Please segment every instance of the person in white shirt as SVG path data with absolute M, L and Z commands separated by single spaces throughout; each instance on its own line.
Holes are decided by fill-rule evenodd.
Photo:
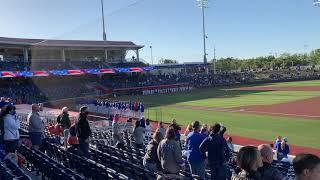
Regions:
M 8 105 L 2 113 L 1 115 L 1 119 L 3 119 L 4 123 L 4 136 L 3 136 L 5 147 L 6 154 L 12 153 L 16 153 L 15 152 L 18 146 L 18 142 L 20 137 L 19 132 L 20 127 L 20 123 L 18 119 L 16 119 L 16 110 L 15 106 L 11 105 Z

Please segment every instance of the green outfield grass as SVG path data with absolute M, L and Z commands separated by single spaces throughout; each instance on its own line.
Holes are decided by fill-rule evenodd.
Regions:
M 169 107 L 154 107 L 149 110 L 149 118 L 152 119 L 161 120 L 165 122 L 170 122 L 172 118 L 176 118 L 181 125 L 186 126 L 197 119 L 203 123 L 212 124 L 216 122 L 222 122 L 228 129 L 228 133 L 235 135 L 263 140 L 273 141 L 277 135 L 285 136 L 289 137 L 290 143 L 296 145 L 316 148 L 320 149 L 320 145 L 319 141 L 320 137 L 319 129 L 320 125 L 320 121 L 312 120 L 289 118 L 269 116 L 234 113 L 218 112 L 199 110 L 181 109 Z M 148 112 L 147 110 L 145 116 L 148 116 Z
M 180 105 L 212 107 L 215 108 L 230 108 L 253 105 L 264 105 L 275 104 L 305 99 L 316 97 L 320 97 L 320 92 L 314 91 L 276 91 L 234 90 L 223 88 L 210 88 L 208 89 L 195 90 L 190 93 L 182 93 L 161 95 L 144 96 L 137 98 L 143 101 L 146 106 L 145 116 L 155 120 L 161 120 L 165 122 L 170 122 L 172 118 L 176 118 L 179 123 L 185 126 L 195 120 L 198 120 L 204 123 L 211 124 L 218 122 L 225 124 L 228 128 L 228 132 L 232 134 L 255 139 L 272 141 L 277 135 L 286 136 L 290 139 L 290 144 L 301 146 L 311 147 L 320 149 L 320 142 L 319 144 L 320 135 L 319 131 L 320 125 L 320 120 L 312 120 L 297 118 L 290 118 L 249 114 L 210 111 L 176 108 Z M 263 86 L 320 86 L 320 81 L 302 81 L 298 82 L 280 83 L 269 84 Z M 127 100 L 128 97 L 121 97 Z M 137 99 L 136 97 L 131 99 Z

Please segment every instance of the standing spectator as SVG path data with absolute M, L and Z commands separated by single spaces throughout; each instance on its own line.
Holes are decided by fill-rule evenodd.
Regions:
M 258 168 L 259 168 L 263 166 L 260 152 L 256 147 L 252 146 L 245 146 L 240 149 L 237 155 L 237 163 L 238 165 L 241 169 L 242 170 L 238 175 L 234 174 L 232 176 L 231 180 L 261 180 L 261 175 L 257 172 Z
M 225 163 L 230 156 L 230 151 L 228 147 L 224 138 L 219 134 L 220 128 L 220 124 L 216 123 L 211 129 L 211 134 L 204 140 L 200 146 L 200 153 L 201 151 L 203 158 L 204 156 L 205 158 L 207 153 L 209 169 L 210 168 L 213 175 L 212 175 L 211 179 L 215 180 L 226 179 L 226 168 Z
M 181 127 L 177 124 L 175 118 L 174 120 L 173 118 L 172 123 L 169 127 L 172 127 L 174 129 L 175 133 L 176 137 L 175 135 L 175 140 L 179 142 L 179 143 L 181 147 L 180 141 L 180 137 L 181 137 L 180 133 Z
M 235 152 L 234 149 L 234 145 L 232 141 L 232 137 L 228 137 L 226 142 L 231 152 Z
M 145 132 L 145 128 L 144 128 L 139 125 L 141 125 L 140 121 L 136 121 L 135 126 L 133 131 L 133 135 L 135 142 L 136 147 L 139 148 L 143 148 L 144 142 Z
M 161 122 L 158 122 L 158 127 L 156 131 L 159 131 L 163 136 L 164 137 L 166 133 L 166 130 L 163 125 L 163 122 L 159 121 Z
M 114 145 L 119 144 L 117 143 L 121 143 L 123 142 L 122 137 L 119 121 L 120 121 L 120 117 L 119 114 L 116 114 L 113 119 L 112 124 L 112 132 Z
M 296 177 L 296 180 L 319 180 L 320 178 L 320 158 L 312 154 L 300 154 L 296 156 L 293 161 L 293 165 Z
M 29 134 L 32 144 L 33 148 L 38 149 L 40 145 L 42 145 L 43 136 L 44 130 L 44 123 L 41 118 L 39 114 L 39 105 L 37 104 L 32 104 L 31 107 L 31 111 L 28 116 L 27 118 L 28 124 L 28 128 Z
M 67 107 L 63 107 L 62 109 L 62 113 L 57 117 L 57 122 L 61 128 L 63 133 L 64 140 L 64 144 L 67 149 L 67 139 L 69 135 L 69 129 L 71 125 L 70 119 L 69 118 L 68 109 Z
M 289 147 L 287 143 L 287 139 L 286 137 L 284 138 L 283 139 L 280 145 L 278 145 L 276 149 L 277 155 L 277 160 L 280 161 L 284 159 L 285 157 L 285 159 L 288 158 L 288 153 L 289 155 L 290 151 Z
M 274 148 L 277 149 L 277 147 L 281 144 L 282 140 L 281 141 L 281 136 L 277 136 L 276 140 L 274 144 Z
M 157 151 L 159 143 L 160 143 L 163 138 L 163 135 L 158 131 L 156 131 L 153 136 L 153 140 L 150 141 L 146 149 L 146 153 L 143 160 L 143 164 L 145 168 L 154 173 L 157 172 L 157 167 L 160 167 L 160 163 L 159 159 L 157 155 Z
M 176 136 L 174 128 L 170 127 L 166 132 L 166 135 L 164 140 L 161 141 L 158 147 L 157 152 L 158 157 L 161 163 L 161 165 L 162 169 L 165 174 L 173 174 L 177 175 L 179 172 L 185 165 L 182 158 L 181 148 L 180 145 L 175 139 Z
M 262 159 L 263 165 L 263 166 L 258 169 L 258 171 L 260 174 L 262 178 L 262 180 L 283 180 L 284 178 L 283 174 L 277 169 L 273 167 L 272 168 L 273 156 L 273 150 L 270 145 L 264 144 L 258 146 L 258 150 L 260 151 Z
M 7 155 L 10 153 L 15 153 L 16 150 L 18 146 L 18 142 L 20 137 L 19 133 L 20 123 L 18 119 L 17 120 L 15 116 L 16 114 L 16 110 L 15 106 L 11 105 L 8 105 L 1 115 L 1 119 L 3 120 L 4 129 L 4 133 L 3 138 L 5 147 L 5 151 Z
M 145 136 L 148 141 L 149 142 L 151 138 L 151 136 L 152 132 L 151 134 L 152 129 L 151 124 L 149 119 L 146 119 L 146 128 L 145 126 L 146 135 Z
M 89 157 L 89 138 L 91 134 L 91 131 L 87 117 L 89 113 L 88 111 L 88 107 L 84 106 L 83 105 L 80 109 L 80 114 L 79 112 L 78 120 L 76 124 L 76 131 L 79 142 L 79 147 L 80 149 L 83 153 L 85 157 Z
M 186 138 L 191 131 L 192 133 L 193 128 L 191 127 L 194 125 L 190 124 L 189 124 L 186 129 L 184 133 L 184 135 Z
M 195 121 L 192 126 L 193 128 L 193 132 L 190 132 L 187 137 L 185 144 L 186 144 L 187 152 L 187 159 L 189 163 L 191 173 L 196 175 L 200 176 L 201 179 L 205 179 L 205 163 L 203 157 L 200 152 L 200 148 L 199 150 L 200 145 L 206 137 L 204 135 L 200 134 L 200 125 L 199 121 Z

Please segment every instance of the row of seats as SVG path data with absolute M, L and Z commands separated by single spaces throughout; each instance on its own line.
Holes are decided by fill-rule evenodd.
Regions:
M 4 179 L 5 180 L 9 179 L 22 180 L 31 180 L 31 178 L 27 175 L 15 164 L 11 161 L 11 160 L 7 159 L 0 163 L 0 179 Z

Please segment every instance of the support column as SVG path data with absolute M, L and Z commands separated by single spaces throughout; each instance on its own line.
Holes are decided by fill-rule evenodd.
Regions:
M 28 62 L 29 61 L 28 52 L 28 48 L 23 48 L 23 50 L 24 62 Z
M 137 57 L 136 58 L 138 63 L 140 61 L 139 56 L 139 49 L 136 50 L 136 55 Z
M 104 49 L 105 62 L 108 62 L 108 50 L 106 49 Z
M 66 62 L 65 51 L 64 47 L 62 50 L 62 59 L 65 63 Z

